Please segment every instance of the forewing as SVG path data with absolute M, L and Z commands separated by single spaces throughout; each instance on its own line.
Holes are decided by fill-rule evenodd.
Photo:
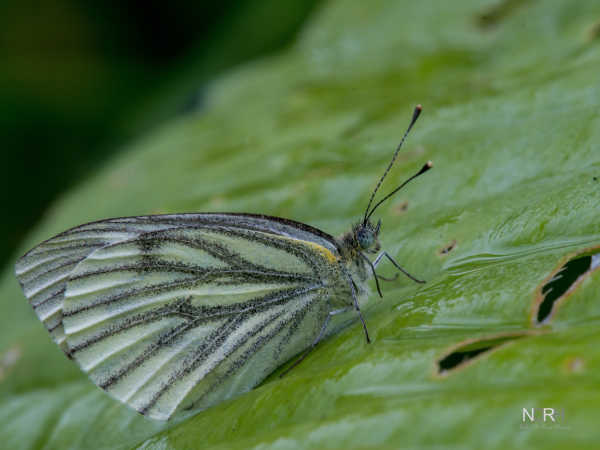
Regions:
M 299 228 L 297 238 L 290 222 L 274 223 L 261 216 L 243 216 L 237 222 L 232 215 L 177 215 L 122 219 L 113 219 L 127 227 L 137 226 L 140 232 L 96 247 L 84 256 L 76 255 L 80 262 L 61 278 L 53 275 L 63 285 L 60 309 L 66 349 L 95 382 L 116 398 L 153 418 L 166 419 L 178 411 L 205 407 L 252 388 L 281 363 L 311 343 L 327 313 L 327 292 L 335 277 L 335 246 L 321 246 L 323 237 Z
M 68 230 L 38 245 L 17 261 L 15 268 L 17 278 L 32 307 L 55 341 L 66 352 L 64 331 L 62 321 L 62 309 L 67 279 L 77 264 L 97 249 L 119 242 L 135 239 L 145 233 L 169 229 L 193 228 L 204 226 L 220 226 L 236 230 L 254 230 L 315 244 L 319 248 L 325 249 L 332 254 L 337 255 L 337 248 L 334 239 L 325 233 L 304 224 L 284 219 L 260 215 L 219 213 L 207 213 L 203 214 L 185 214 L 142 216 L 110 219 L 86 224 Z
M 43 323 L 57 344 L 66 351 L 64 343 L 65 337 L 62 322 L 62 309 L 66 285 L 69 275 L 78 264 L 94 251 L 105 246 L 121 241 L 135 238 L 148 231 L 175 227 L 171 223 L 148 223 L 144 221 L 135 221 L 120 219 L 114 219 L 105 221 L 86 224 L 66 231 L 42 243 L 30 251 L 17 261 L 15 268 L 16 276 L 25 294 L 37 315 Z

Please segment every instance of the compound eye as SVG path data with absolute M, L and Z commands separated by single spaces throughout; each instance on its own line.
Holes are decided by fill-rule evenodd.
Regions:
M 367 249 L 371 247 L 373 245 L 374 239 L 373 233 L 371 231 L 364 228 L 362 228 L 358 230 L 357 235 L 357 239 L 358 243 L 362 249 Z

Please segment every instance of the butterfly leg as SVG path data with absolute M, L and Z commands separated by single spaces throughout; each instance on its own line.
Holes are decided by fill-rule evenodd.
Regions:
M 373 267 L 376 267 L 383 257 L 387 257 L 390 262 L 405 275 L 412 280 L 418 283 L 425 283 L 425 281 L 424 280 L 420 280 L 416 278 L 410 274 L 397 263 L 386 251 L 382 251 L 376 258 L 374 262 L 373 263 Z
M 397 273 L 392 277 L 385 277 L 378 274 L 378 278 L 381 280 L 389 282 L 396 281 L 399 275 L 399 273 Z
M 377 288 L 381 298 L 382 296 L 379 287 L 378 279 L 384 280 L 389 282 L 394 281 L 398 278 L 399 274 L 397 272 L 394 277 L 385 277 L 380 275 L 376 273 L 375 268 L 380 261 L 383 256 L 384 256 L 384 252 L 383 252 L 378 255 L 378 256 L 374 262 L 372 262 L 367 258 L 373 272 L 374 276 L 376 280 Z
M 369 260 L 367 256 L 366 256 L 361 252 L 360 251 L 360 256 L 368 263 L 372 271 L 374 278 L 375 278 L 376 286 L 380 298 L 383 298 L 379 283 L 379 277 L 375 270 L 375 267 L 373 263 Z
M 356 288 L 353 280 L 350 274 L 346 273 L 347 278 L 348 278 L 354 305 L 354 307 L 358 314 L 362 324 L 365 334 L 367 343 L 371 343 L 370 339 L 365 321 L 360 310 L 357 295 Z
M 348 311 L 352 307 L 343 308 L 331 311 L 328 313 L 321 329 L 318 335 L 309 348 L 289 367 L 285 371 L 280 374 L 280 379 L 304 360 L 309 353 L 313 350 L 323 337 L 325 333 L 327 327 L 332 316 Z

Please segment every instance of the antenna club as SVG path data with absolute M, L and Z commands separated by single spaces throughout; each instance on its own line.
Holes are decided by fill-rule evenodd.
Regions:
M 424 164 L 420 171 L 415 175 L 415 177 L 420 175 L 426 172 L 432 168 L 433 166 L 433 162 L 431 161 L 429 161 L 425 164 Z
M 422 111 L 422 106 L 419 104 L 415 107 L 411 121 L 406 134 L 408 133 L 420 115 Z

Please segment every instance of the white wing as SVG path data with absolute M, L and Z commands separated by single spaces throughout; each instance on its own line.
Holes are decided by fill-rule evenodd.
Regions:
M 310 344 L 323 323 L 329 309 L 327 297 L 341 281 L 337 268 L 338 252 L 333 238 L 306 225 L 262 216 L 215 214 L 185 214 L 113 219 L 77 227 L 45 242 L 28 253 L 17 264 L 17 275 L 37 314 L 59 344 L 90 376 L 93 381 L 116 398 L 153 418 L 166 419 L 179 411 L 206 407 L 252 388 L 279 365 Z

